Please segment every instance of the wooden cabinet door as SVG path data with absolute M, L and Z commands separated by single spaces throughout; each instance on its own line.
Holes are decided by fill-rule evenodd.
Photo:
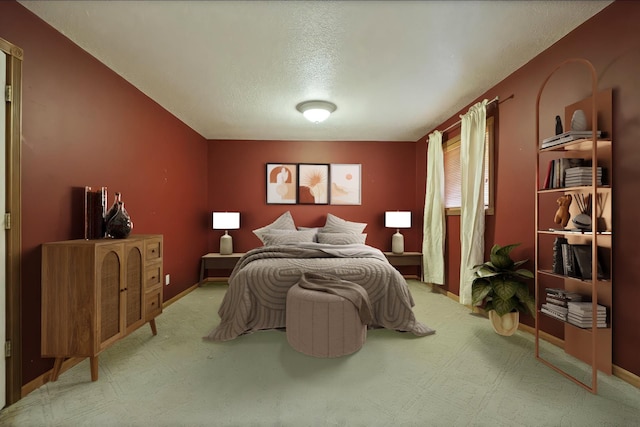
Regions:
M 123 244 L 110 244 L 108 245 L 98 245 L 96 249 L 97 321 L 97 352 L 101 351 L 123 335 L 122 321 L 122 310 L 124 298 L 123 249 Z
M 125 313 L 124 324 L 126 335 L 136 329 L 144 323 L 144 284 L 143 279 L 144 267 L 143 258 L 144 246 L 142 240 L 127 242 L 125 245 L 125 281 L 126 285 L 125 300 Z

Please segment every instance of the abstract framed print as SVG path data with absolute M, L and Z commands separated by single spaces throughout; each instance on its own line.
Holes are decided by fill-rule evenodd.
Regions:
M 282 164 L 280 163 L 266 163 L 266 204 L 297 204 L 297 187 L 298 183 L 297 178 L 297 164 L 293 163 Z
M 361 164 L 330 164 L 330 171 L 331 182 L 330 187 L 330 204 L 335 205 L 361 205 Z
M 298 204 L 328 204 L 329 196 L 329 164 L 298 164 Z

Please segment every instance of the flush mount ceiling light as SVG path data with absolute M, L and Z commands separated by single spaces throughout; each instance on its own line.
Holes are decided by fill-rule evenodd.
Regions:
M 336 110 L 336 105 L 332 103 L 325 101 L 306 101 L 297 105 L 296 109 L 302 113 L 307 120 L 316 123 L 322 122 L 328 118 L 330 114 Z

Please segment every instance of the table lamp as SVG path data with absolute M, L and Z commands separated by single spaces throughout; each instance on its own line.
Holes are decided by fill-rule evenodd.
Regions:
M 239 229 L 240 225 L 240 216 L 239 212 L 213 212 L 213 216 L 212 221 L 213 225 L 213 229 L 225 230 L 225 232 L 220 239 L 220 255 L 229 255 L 233 253 L 233 246 L 232 237 L 228 234 L 228 230 L 233 229 Z
M 400 228 L 411 228 L 411 211 L 387 211 L 385 214 L 385 227 L 390 228 L 396 228 L 396 232 L 392 238 L 392 252 L 395 254 L 402 254 L 404 251 L 404 240 L 403 236 L 399 231 Z

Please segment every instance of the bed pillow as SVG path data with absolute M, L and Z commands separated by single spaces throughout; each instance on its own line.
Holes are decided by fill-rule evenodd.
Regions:
M 298 226 L 297 229 L 299 231 L 314 230 L 317 232 L 321 231 L 321 227 L 308 227 Z
M 329 213 L 327 217 L 325 225 L 321 231 L 328 233 L 346 233 L 361 234 L 368 224 L 364 223 L 359 223 L 355 222 L 347 221 Z
M 287 211 L 270 224 L 252 231 L 264 244 L 264 235 L 272 231 L 277 230 L 296 231 L 296 227 L 293 219 L 290 212 L 291 211 Z
M 320 227 L 305 227 L 299 226 L 296 228 L 300 231 L 310 230 L 314 230 L 315 232 L 316 233 L 321 232 L 322 228 Z M 317 236 L 314 237 L 314 242 L 317 242 Z
M 329 233 L 321 232 L 317 234 L 317 241 L 321 243 L 337 245 L 356 244 L 365 244 L 367 234 L 363 233 L 362 234 L 350 233 Z
M 293 244 L 314 242 L 316 234 L 315 230 L 309 229 L 311 230 L 283 232 L 278 232 L 282 230 L 274 230 L 277 232 L 268 232 L 263 235 L 263 242 L 265 246 L 270 245 Z

